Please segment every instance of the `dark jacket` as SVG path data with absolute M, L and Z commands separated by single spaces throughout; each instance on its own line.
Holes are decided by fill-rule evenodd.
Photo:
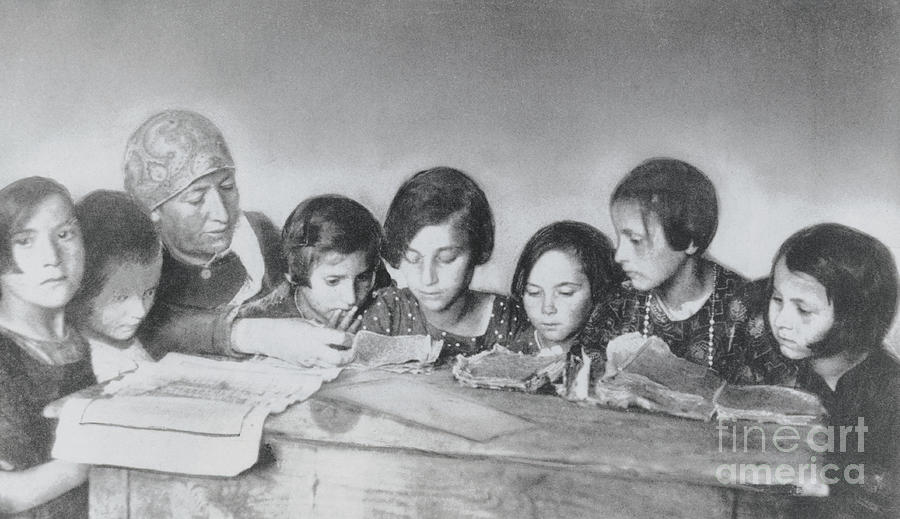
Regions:
M 151 355 L 158 359 L 172 351 L 194 354 L 233 354 L 231 347 L 231 325 L 236 314 L 236 307 L 229 304 L 234 296 L 242 287 L 247 271 L 234 253 L 221 257 L 208 267 L 210 274 L 207 278 L 201 277 L 202 266 L 183 264 L 165 251 L 160 281 L 154 305 L 138 331 L 138 337 Z M 265 274 L 260 291 L 252 299 L 261 297 L 268 293 L 282 280 L 285 269 L 280 247 L 280 235 L 269 219 L 260 213 L 244 212 L 256 236 L 265 261 Z

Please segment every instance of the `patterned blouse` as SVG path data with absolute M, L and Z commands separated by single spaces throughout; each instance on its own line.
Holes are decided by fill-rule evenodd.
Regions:
M 5 468 L 24 470 L 49 461 L 55 436 L 54 423 L 42 416 L 43 408 L 52 401 L 93 384 L 95 380 L 92 375 L 88 343 L 71 328 L 65 340 L 58 342 L 32 340 L 0 327 L 0 460 Z M 87 517 L 87 484 L 70 491 L 57 498 L 17 516 L 36 518 L 68 518 Z
M 695 314 L 681 321 L 670 320 L 656 297 L 650 298 L 648 293 L 636 290 L 628 280 L 607 295 L 594 309 L 585 327 L 577 337 L 570 356 L 570 375 L 581 363 L 578 352 L 583 351 L 598 362 L 592 362 L 592 379 L 601 374 L 605 360 L 605 348 L 609 341 L 625 333 L 645 331 L 645 321 L 647 334 L 658 336 L 668 344 L 673 354 L 698 364 L 711 367 L 719 376 L 732 383 L 764 383 L 768 376 L 765 365 L 773 354 L 771 348 L 751 351 L 749 336 L 754 333 L 759 334 L 765 331 L 765 322 L 752 320 L 744 300 L 744 287 L 747 281 L 737 274 L 714 263 L 716 282 L 712 294 Z M 712 314 L 712 340 L 710 340 L 710 318 Z
M 376 292 L 374 302 L 363 314 L 362 329 L 386 335 L 428 335 L 435 339 L 443 339 L 444 346 L 436 365 L 441 365 L 455 358 L 457 354 L 470 355 L 492 348 L 495 344 L 499 344 L 511 350 L 532 353 L 537 351 L 532 328 L 522 307 L 507 297 L 499 294 L 491 294 L 493 300 L 491 317 L 485 333 L 478 336 L 460 336 L 440 329 L 427 322 L 416 298 L 408 288 L 387 287 Z

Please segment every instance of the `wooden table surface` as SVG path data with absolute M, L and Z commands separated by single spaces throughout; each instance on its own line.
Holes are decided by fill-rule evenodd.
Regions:
M 715 424 L 646 413 L 580 406 L 551 395 L 536 395 L 461 387 L 445 369 L 428 375 L 401 375 L 382 372 L 345 372 L 335 381 L 324 386 L 313 398 L 267 419 L 263 439 L 269 453 L 258 465 L 235 478 L 194 477 L 96 466 L 91 472 L 91 517 L 99 517 L 432 517 L 790 517 L 803 500 L 792 496 L 802 487 L 806 493 L 822 493 L 824 486 L 791 478 L 754 485 L 722 484 L 716 476 L 722 466 L 746 464 L 799 467 L 816 454 L 803 443 L 789 453 L 775 448 L 771 438 L 777 426 L 765 425 L 749 434 L 745 453 L 742 426 L 758 425 L 740 422 L 737 450 L 733 448 L 731 426 L 721 430 Z M 482 431 L 466 431 L 466 412 L 441 415 L 440 402 L 435 402 L 438 422 L 425 425 L 407 417 L 353 403 L 353 396 L 395 380 L 414 390 L 394 396 L 399 407 L 421 405 L 421 396 L 467 402 L 475 409 L 498 410 L 523 420 L 525 428 L 482 441 L 474 440 Z M 764 430 L 766 441 L 758 440 Z

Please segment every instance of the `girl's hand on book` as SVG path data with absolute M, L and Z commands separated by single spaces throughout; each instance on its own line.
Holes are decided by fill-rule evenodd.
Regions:
M 357 314 L 358 310 L 358 306 L 354 306 L 345 311 L 339 310 L 333 310 L 330 316 L 327 325 L 331 328 L 353 334 L 360 328 L 362 320 L 362 316 Z

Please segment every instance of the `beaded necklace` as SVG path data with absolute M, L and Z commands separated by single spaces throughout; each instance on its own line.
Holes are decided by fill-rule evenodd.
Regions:
M 708 367 L 712 369 L 715 350 L 714 337 L 715 294 L 718 275 L 718 270 L 714 268 L 713 290 L 709 298 L 709 312 L 708 345 L 706 358 Z M 644 338 L 650 337 L 650 309 L 653 297 L 653 291 L 647 293 L 648 294 L 645 306 L 642 334 Z

